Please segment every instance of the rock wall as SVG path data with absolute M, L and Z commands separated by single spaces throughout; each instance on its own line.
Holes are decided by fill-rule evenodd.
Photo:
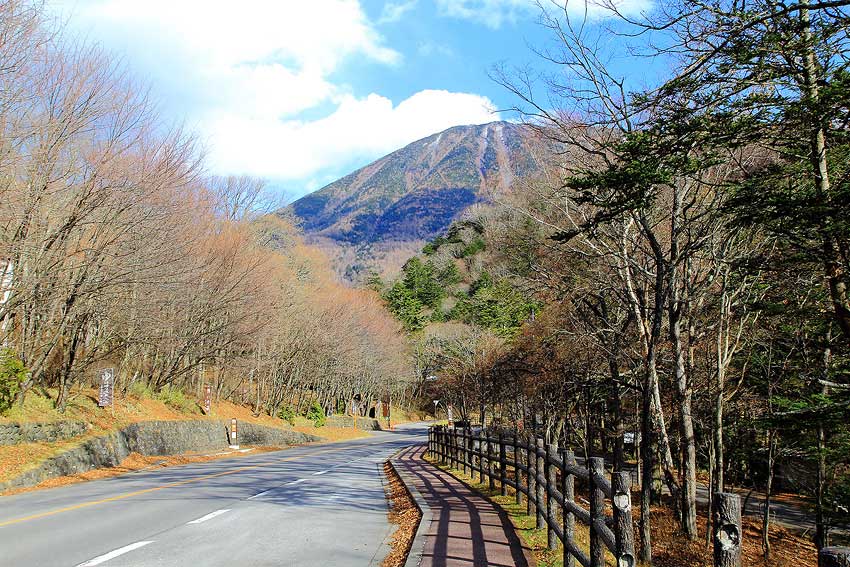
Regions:
M 248 422 L 240 422 L 238 426 L 238 440 L 241 445 L 274 446 L 285 446 L 301 444 L 313 441 L 319 441 L 320 437 L 291 430 L 281 429 L 260 425 Z
M 229 444 L 227 428 L 230 422 L 197 420 L 193 421 L 153 421 L 134 423 L 119 431 L 107 435 L 86 440 L 80 446 L 48 459 L 35 468 L 6 483 L 0 483 L 0 490 L 32 486 L 50 478 L 76 474 L 99 468 L 117 466 L 132 452 L 148 455 L 167 455 L 191 452 L 201 452 L 227 449 Z M 240 422 L 239 427 L 240 436 L 239 441 L 242 445 L 287 446 L 319 440 L 318 437 L 293 431 Z
M 356 421 L 356 428 L 368 431 L 377 431 L 383 429 L 379 420 L 370 418 L 362 418 L 358 417 Z M 331 416 L 326 419 L 326 424 L 335 427 L 354 427 L 354 418 L 349 416 Z
M 88 426 L 85 422 L 77 421 L 61 421 L 52 423 L 0 423 L 0 445 L 14 445 L 22 443 L 39 442 L 54 442 L 69 439 L 87 432 Z

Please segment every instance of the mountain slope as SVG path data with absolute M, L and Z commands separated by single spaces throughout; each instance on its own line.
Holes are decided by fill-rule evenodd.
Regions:
M 337 270 L 353 280 L 351 272 L 361 272 L 369 264 L 372 269 L 385 258 L 388 250 L 409 249 L 443 232 L 468 208 L 476 203 L 492 201 L 493 197 L 508 191 L 517 179 L 533 176 L 539 170 L 525 126 L 506 122 L 494 122 L 490 124 L 454 127 L 412 143 L 294 202 L 289 208 L 300 220 L 309 241 L 327 248 L 355 249 L 354 253 L 331 250 L 331 256 L 339 259 Z

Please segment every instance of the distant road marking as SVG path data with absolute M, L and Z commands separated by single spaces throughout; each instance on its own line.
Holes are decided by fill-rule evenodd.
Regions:
M 325 471 L 321 471 L 313 473 L 313 476 L 321 475 L 327 473 L 331 471 L 329 470 L 323 470 Z
M 205 522 L 225 513 L 230 511 L 232 509 L 221 509 L 210 513 L 200 518 L 187 522 L 187 525 L 194 524 L 199 524 Z
M 298 479 L 296 480 L 285 484 L 284 486 L 294 485 L 305 481 L 308 479 L 304 478 L 301 478 L 303 479 Z
M 263 496 L 276 489 L 272 488 L 264 491 L 248 498 L 247 500 L 252 500 Z
M 77 566 L 78 567 L 92 567 L 110 560 L 134 550 L 146 546 L 154 541 L 141 541 L 123 547 L 92 559 Z

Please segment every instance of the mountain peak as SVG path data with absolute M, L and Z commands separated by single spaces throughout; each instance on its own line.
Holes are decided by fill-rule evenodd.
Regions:
M 382 246 L 415 243 L 416 245 L 441 233 L 468 208 L 476 203 L 487 202 L 509 190 L 515 179 L 526 177 L 539 170 L 525 126 L 509 122 L 497 121 L 480 125 L 456 126 L 411 143 L 294 202 L 290 208 L 299 219 L 309 240 L 345 247 Z

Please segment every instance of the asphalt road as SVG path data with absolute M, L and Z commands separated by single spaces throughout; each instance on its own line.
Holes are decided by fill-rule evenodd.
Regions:
M 195 565 L 262 566 L 377 566 L 389 551 L 387 543 L 392 530 L 388 522 L 382 465 L 389 456 L 402 447 L 422 442 L 428 437 L 425 424 L 401 426 L 394 432 L 380 432 L 369 438 L 347 442 L 291 448 L 287 450 L 122 475 L 118 477 L 4 497 L 0 497 L 0 566 L 191 566 Z

